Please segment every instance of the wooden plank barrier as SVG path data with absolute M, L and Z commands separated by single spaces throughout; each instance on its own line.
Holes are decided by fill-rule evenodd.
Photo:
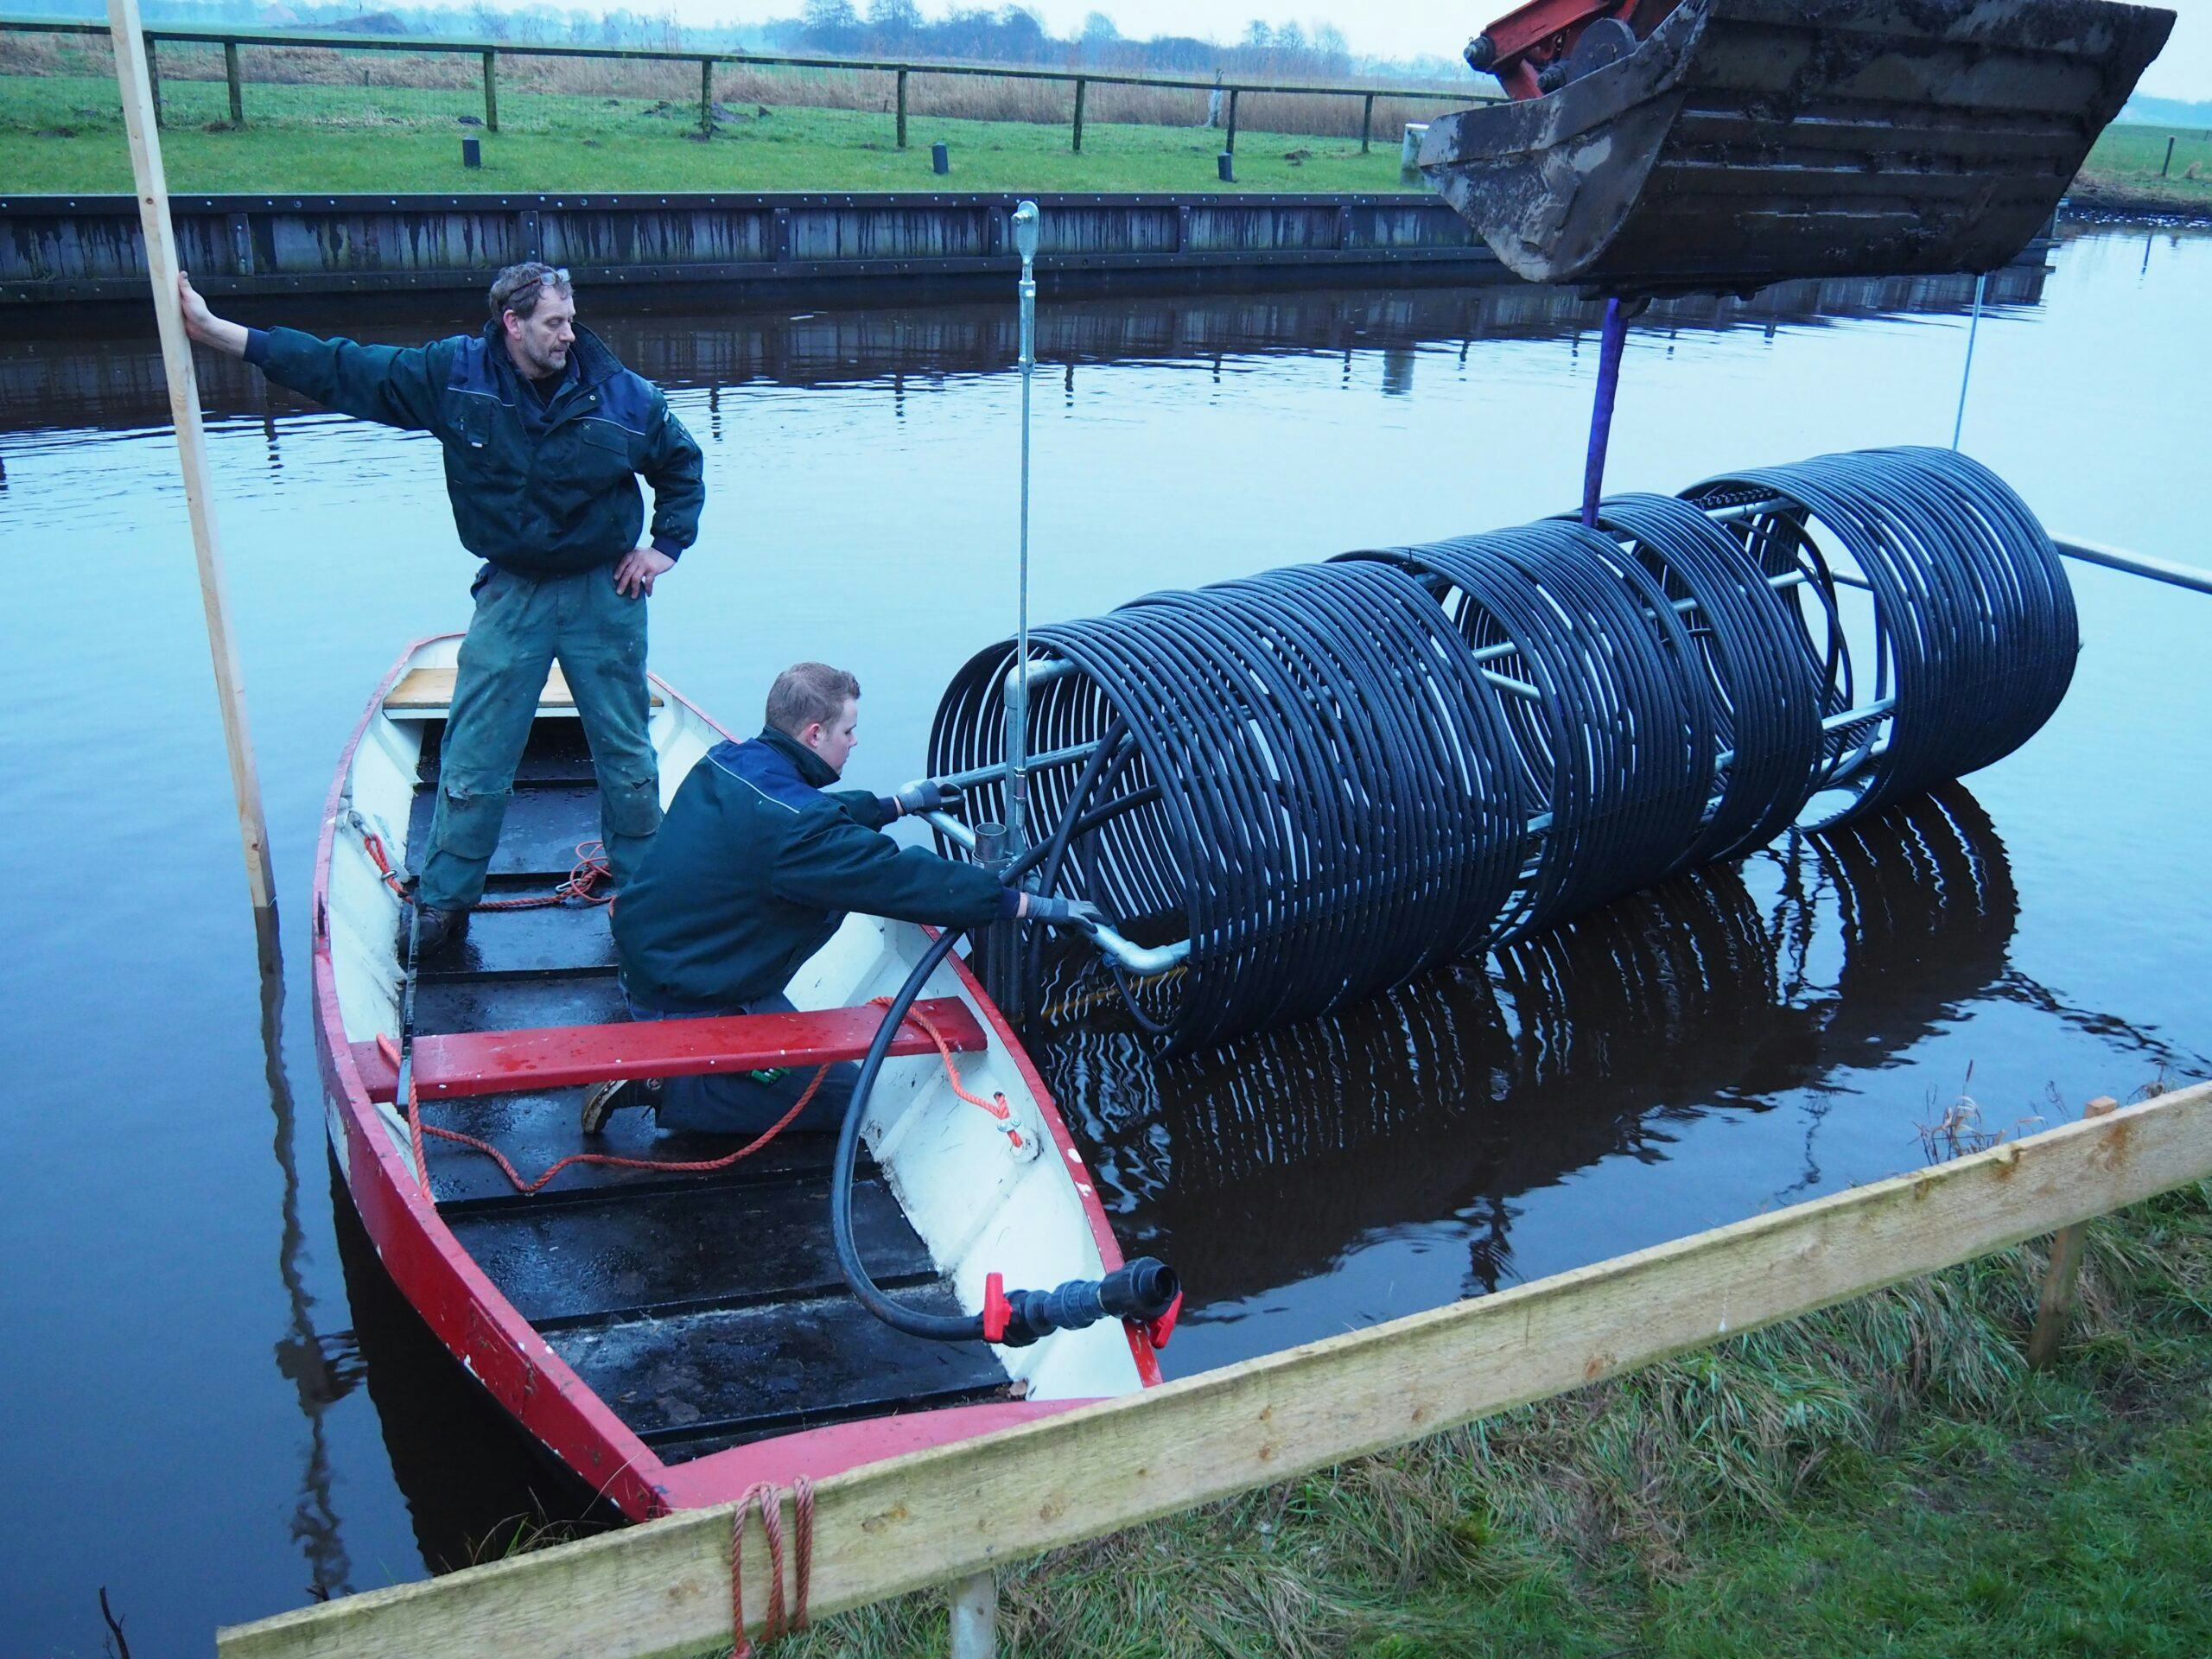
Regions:
M 836 1477 L 817 1489 L 811 1605 L 822 1615 L 975 1575 L 1008 1562 L 1376 1452 L 1820 1308 L 2099 1216 L 2212 1173 L 2212 1084 L 2202 1084 L 1961 1159 L 1495 1294 L 1200 1375 L 968 1442 L 934 1448 Z M 600 1659 L 706 1652 L 728 1643 L 730 1508 L 691 1512 L 416 1584 L 365 1593 L 218 1632 L 220 1659 L 419 1659 L 501 1655 Z M 747 1608 L 765 1606 L 766 1555 L 754 1521 L 745 1550 Z

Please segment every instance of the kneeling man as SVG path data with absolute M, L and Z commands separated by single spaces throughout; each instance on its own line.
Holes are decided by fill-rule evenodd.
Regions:
M 936 810 L 945 798 L 934 784 L 914 785 L 894 798 L 833 789 L 856 742 L 858 683 L 849 672 L 804 662 L 779 675 L 768 695 L 764 730 L 751 741 L 720 743 L 696 765 L 674 797 L 656 838 L 614 906 L 613 928 L 631 1015 L 645 1020 L 791 1011 L 785 988 L 798 967 L 826 943 L 852 909 L 907 922 L 967 928 L 1020 916 L 1061 926 L 1096 925 L 1100 912 L 1084 901 L 1041 897 L 1005 887 L 989 871 L 892 842 L 880 830 L 903 813 Z M 582 1128 L 596 1134 L 616 1107 L 655 1103 L 662 1128 L 728 1135 L 759 1134 L 788 1112 L 814 1074 L 810 1067 L 784 1071 L 668 1078 L 655 1089 L 636 1084 L 602 1084 L 586 1098 Z M 849 1063 L 835 1066 L 792 1129 L 831 1131 L 839 1126 L 859 1069 Z

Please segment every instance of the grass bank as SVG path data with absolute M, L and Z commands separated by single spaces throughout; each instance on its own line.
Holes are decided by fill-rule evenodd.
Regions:
M 2204 1183 L 2091 1225 L 2075 1338 L 2053 1370 L 2027 1373 L 2020 1352 L 2045 1260 L 2040 1244 L 2008 1251 L 1551 1402 L 1012 1570 L 1003 1580 L 1002 1629 L 1014 1654 L 1136 1657 L 1514 1656 L 1783 1659 L 1880 1654 L 1962 1659 L 2085 1655 L 2196 1659 L 2212 1647 L 2212 1183 Z M 948 1637 L 941 1598 L 924 1595 L 836 1618 L 782 1651 L 810 1658 L 942 1655 Z
M 2113 125 L 2102 136 L 2070 195 L 2076 205 L 2104 211 L 2165 213 L 2202 217 L 2212 213 L 2212 132 L 2141 125 Z M 2168 159 L 2168 140 L 2173 140 L 2170 162 Z
M 714 137 L 699 133 L 696 70 L 688 97 L 502 93 L 499 134 L 460 121 L 482 113 L 480 94 L 464 88 L 251 85 L 246 90 L 247 124 L 232 129 L 223 82 L 165 79 L 168 122 L 162 145 L 171 188 L 179 192 L 358 191 L 1028 190 L 1378 192 L 1404 189 L 1394 140 L 1362 156 L 1357 139 L 1239 130 L 1234 187 L 1217 181 L 1218 130 L 1086 121 L 1083 154 L 1071 154 L 1068 127 L 918 114 L 910 119 L 910 149 L 897 149 L 891 117 L 877 112 L 722 102 Z M 7 193 L 129 192 L 133 184 L 114 84 L 95 76 L 58 75 L 0 77 L 0 178 Z M 952 172 L 940 180 L 931 172 L 931 144 L 949 144 Z M 483 139 L 484 167 L 461 166 L 461 137 Z

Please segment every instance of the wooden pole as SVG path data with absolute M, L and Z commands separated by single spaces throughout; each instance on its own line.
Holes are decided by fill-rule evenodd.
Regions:
M 908 148 L 908 69 L 902 67 L 896 72 L 896 148 L 902 150 Z
M 1370 147 L 1372 120 L 1376 95 L 1370 92 L 1363 98 L 1361 143 L 1361 154 L 1370 154 Z
M 2171 162 L 2174 153 L 2177 141 L 2175 137 L 2170 134 L 2161 171 L 2161 179 L 2169 177 Z
M 150 38 L 146 41 L 147 76 L 155 126 L 157 130 L 165 126 L 166 123 L 157 56 L 157 42 Z
M 1488 1295 L 1311 1343 L 961 1442 L 939 1446 L 824 1478 L 817 1488 L 810 1605 L 817 1616 L 977 1574 L 1020 1559 L 1420 1438 L 1962 1262 L 2212 1175 L 2212 1084 L 2199 1084 L 2120 1111 Z M 699 1651 L 729 1643 L 731 1506 L 723 1504 L 218 1631 L 218 1659 L 422 1659 L 422 1656 L 589 1654 L 596 1659 Z M 766 1567 L 747 1551 L 746 1606 L 766 1607 Z
M 2074 1312 L 2075 1285 L 2083 1248 L 2084 1224 L 2062 1227 L 2053 1235 L 2050 1261 L 2026 1351 L 2027 1362 L 2031 1369 L 2044 1369 L 2055 1357 Z M 2100 1118 L 2117 1109 L 2118 1102 L 2109 1096 L 2091 1100 L 2084 1109 L 2084 1119 Z
M 700 125 L 702 132 L 711 135 L 714 128 L 713 113 L 713 59 L 702 57 L 700 61 Z
M 1081 154 L 1087 81 L 1079 76 L 1075 82 L 1075 91 L 1072 130 L 1072 152 Z
M 489 133 L 497 133 L 499 129 L 496 73 L 496 52 L 487 48 L 482 54 L 482 74 L 484 95 L 486 130 Z
M 1224 149 L 1226 153 L 1234 155 L 1238 110 L 1238 91 L 1235 87 L 1230 90 Z
M 264 813 L 237 653 L 225 596 L 219 531 L 212 497 L 205 436 L 191 346 L 185 331 L 178 290 L 179 263 L 152 101 L 138 0 L 108 0 L 111 30 L 139 203 L 146 256 L 182 474 L 252 904 L 257 913 L 274 909 L 274 888 Z
M 230 118 L 232 126 L 242 126 L 244 123 L 241 75 L 238 44 L 234 41 L 226 41 L 224 46 Z

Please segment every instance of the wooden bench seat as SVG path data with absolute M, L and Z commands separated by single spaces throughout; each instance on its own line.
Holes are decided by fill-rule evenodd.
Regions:
M 451 708 L 458 670 L 454 667 L 416 667 L 404 676 L 386 696 L 382 705 L 387 714 L 426 716 L 446 714 Z M 557 661 L 552 667 L 537 703 L 541 711 L 574 710 L 574 696 Z M 657 690 L 651 693 L 651 706 L 662 707 L 664 700 Z
M 611 1080 L 816 1065 L 863 1058 L 885 1011 L 869 1005 L 823 1010 L 416 1036 L 414 1045 L 415 1077 L 419 1096 L 426 1100 L 544 1090 Z M 919 1001 L 914 1007 L 957 1053 L 987 1049 L 988 1039 L 973 1011 L 957 997 Z M 396 1099 L 397 1073 L 387 1039 L 352 1044 L 353 1057 L 373 1101 Z M 894 1057 L 934 1053 L 937 1046 L 911 1015 L 887 1051 Z

